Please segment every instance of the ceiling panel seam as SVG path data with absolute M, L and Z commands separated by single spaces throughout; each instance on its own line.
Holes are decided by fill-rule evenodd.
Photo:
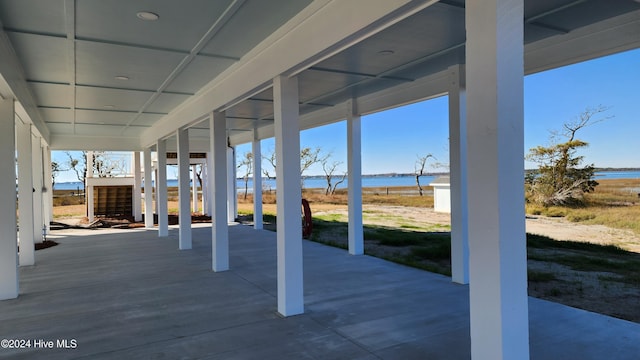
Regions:
M 158 51 L 189 56 L 190 52 L 176 49 L 132 43 L 122 42 L 77 36 L 73 39 L 77 43 L 97 44 L 112 45 L 147 50 Z M 42 37 L 46 37 L 62 39 L 69 38 L 65 33 L 65 35 L 52 33 L 34 31 L 30 31 L 11 28 L 4 28 L 5 33 L 32 35 Z M 220 54 L 202 53 L 198 53 L 198 56 L 234 61 L 239 61 L 241 58 Z
M 408 82 L 414 81 L 414 79 L 400 77 L 388 76 L 383 76 L 372 74 L 363 73 L 343 70 L 326 68 L 318 67 L 311 67 L 307 70 L 340 74 L 358 76 L 370 78 L 385 78 L 391 80 L 405 81 Z
M 466 42 L 462 42 L 430 54 L 421 57 L 383 72 L 373 78 L 368 78 L 362 79 L 338 89 L 329 92 L 312 98 L 303 102 L 305 104 L 310 104 L 327 97 L 335 95 L 355 86 L 361 85 L 365 83 L 380 79 L 389 79 L 388 75 L 395 73 L 411 66 L 413 66 L 432 59 L 438 57 L 455 50 L 464 46 Z

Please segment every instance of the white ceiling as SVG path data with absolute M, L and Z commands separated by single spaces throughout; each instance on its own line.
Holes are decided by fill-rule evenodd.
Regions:
M 374 96 L 405 94 L 397 103 L 412 101 L 442 93 L 443 89 L 435 79 L 452 64 L 464 63 L 464 0 L 429 1 L 249 0 L 244 1 L 212 0 L 0 0 L 0 49 L 7 50 L 0 62 L 0 73 L 10 89 L 23 104 L 31 120 L 55 149 L 96 148 L 133 150 L 149 144 L 153 138 L 169 136 L 178 126 L 191 126 L 190 135 L 194 140 L 207 138 L 206 122 L 198 123 L 209 110 L 226 110 L 228 131 L 232 144 L 252 140 L 252 130 L 258 129 L 261 137 L 271 136 L 273 122 L 273 99 L 270 84 L 262 78 L 280 66 L 286 73 L 298 75 L 302 128 L 338 120 L 345 116 L 340 105 L 351 99 L 364 102 Z M 633 0 L 526 0 L 525 5 L 525 66 L 528 73 L 546 69 L 640 46 L 640 3 Z M 159 15 L 158 21 L 142 21 L 135 15 L 140 11 L 149 11 Z M 361 112 L 375 111 L 390 104 L 379 101 Z M 405 90 L 430 85 L 432 92 L 414 93 Z M 233 79 L 243 83 L 236 86 L 226 85 Z

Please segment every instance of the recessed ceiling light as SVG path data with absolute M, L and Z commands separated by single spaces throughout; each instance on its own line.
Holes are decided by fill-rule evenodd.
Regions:
M 377 53 L 380 55 L 391 55 L 395 53 L 393 50 L 382 50 Z
M 115 76 L 116 81 L 117 80 L 120 80 L 125 81 L 131 79 L 127 76 L 121 75 L 117 76 Z
M 147 11 L 141 11 L 136 14 L 136 16 L 140 19 L 146 21 L 155 21 L 159 19 L 159 15 L 155 13 Z

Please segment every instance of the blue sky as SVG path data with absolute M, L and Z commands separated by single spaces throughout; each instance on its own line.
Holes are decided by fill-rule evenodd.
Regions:
M 538 145 L 549 145 L 549 131 L 560 129 L 563 123 L 576 117 L 587 108 L 601 105 L 611 108 L 604 114 L 613 118 L 586 128 L 578 132 L 578 138 L 589 143 L 589 147 L 579 153 L 585 156 L 585 163 L 592 163 L 599 167 L 640 167 L 640 49 L 530 75 L 525 78 L 525 152 Z M 368 115 L 362 117 L 362 174 L 397 173 L 412 173 L 418 155 L 432 154 L 437 161 L 430 161 L 428 171 L 443 171 L 430 166 L 436 162 L 448 163 L 448 113 L 447 96 Z M 324 153 L 331 152 L 333 160 L 341 162 L 340 171 L 346 171 L 346 123 L 342 121 L 332 125 L 301 131 L 301 147 L 320 147 Z M 261 142 L 263 155 L 269 155 L 275 148 L 273 139 L 266 139 Z M 251 150 L 250 143 L 236 147 L 238 157 Z M 61 174 L 58 181 L 75 181 L 73 174 Z M 309 169 L 307 175 L 323 174 L 322 169 L 317 166 Z M 53 153 L 54 160 L 59 159 L 66 160 L 65 155 Z M 533 164 L 525 163 L 526 168 L 533 168 Z

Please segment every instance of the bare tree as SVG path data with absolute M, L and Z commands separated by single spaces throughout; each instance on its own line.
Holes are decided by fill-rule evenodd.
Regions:
M 81 152 L 81 158 L 74 157 L 72 153 L 67 151 L 66 154 L 68 158 L 67 164 L 69 169 L 73 170 L 76 174 L 78 181 L 84 183 L 87 176 L 87 157 L 91 154 L 93 162 L 93 167 L 92 172 L 98 176 L 96 177 L 113 177 L 120 173 L 124 173 L 125 165 L 124 160 L 114 158 L 111 153 L 103 151 L 90 152 L 84 151 Z
M 325 174 L 325 178 L 327 182 L 327 186 L 325 190 L 325 195 L 331 195 L 335 194 L 337 186 L 345 181 L 347 174 L 345 171 L 342 176 L 333 184 L 333 179 L 335 175 L 337 168 L 343 162 L 334 161 L 329 164 L 329 157 L 325 157 L 322 161 L 322 167 Z
M 238 169 L 243 169 L 244 174 L 242 176 L 244 183 L 245 187 L 244 192 L 244 199 L 246 199 L 248 194 L 248 181 L 253 173 L 253 162 L 254 160 L 252 152 L 245 152 L 242 159 L 237 166 Z
M 263 159 L 267 160 L 267 161 L 271 166 L 273 170 L 274 175 L 272 177 L 267 167 L 263 168 L 263 173 L 269 180 L 275 179 L 276 159 L 276 154 L 273 150 L 269 156 L 264 156 Z
M 417 159 L 415 165 L 415 176 L 416 182 L 420 196 L 423 196 L 423 189 L 421 184 L 420 183 L 420 177 L 425 175 L 425 172 L 424 172 L 427 161 L 430 158 L 434 158 L 432 159 L 436 160 L 434 156 L 432 154 L 428 154 L 424 156 L 421 156 L 417 155 Z
M 330 156 L 330 154 L 322 155 L 321 152 L 321 148 L 317 147 L 313 149 L 309 147 L 306 147 L 301 149 L 300 159 L 301 161 L 300 167 L 301 171 L 301 187 L 304 188 L 304 174 L 309 168 L 315 164 L 325 162 Z
M 303 186 L 304 184 L 303 179 L 304 173 L 312 166 L 317 163 L 321 163 L 331 156 L 330 154 L 322 155 L 322 151 L 320 147 L 313 148 L 309 147 L 301 148 L 300 155 L 300 167 L 301 181 Z M 272 151 L 270 155 L 263 157 L 270 164 L 272 168 L 274 173 L 276 172 L 276 156 L 275 151 Z M 268 168 L 264 168 L 263 173 L 266 177 L 270 179 L 274 179 L 276 177 L 271 175 Z
M 204 165 L 202 164 L 201 163 L 199 167 L 196 166 L 196 170 L 195 173 L 196 177 L 201 189 L 204 189 L 203 184 L 202 174 L 204 170 Z

